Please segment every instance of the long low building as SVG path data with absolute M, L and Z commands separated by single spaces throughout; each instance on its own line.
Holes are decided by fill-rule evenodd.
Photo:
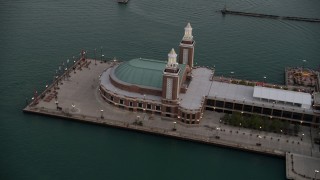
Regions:
M 100 81 L 100 93 L 105 101 L 118 107 L 126 109 L 130 111 L 138 111 L 160 115 L 164 118 L 170 119 L 174 121 L 180 121 L 187 124 L 198 124 L 201 120 L 203 116 L 204 110 L 211 110 L 226 113 L 238 112 L 248 114 L 256 114 L 273 118 L 277 118 L 307 124 L 319 125 L 320 119 L 320 111 L 313 108 L 313 99 L 310 94 L 279 89 L 270 88 L 259 86 L 247 86 L 223 82 L 213 81 L 214 69 L 193 66 L 195 41 L 193 39 L 191 26 L 189 22 L 185 28 L 185 32 L 179 47 L 179 59 L 173 48 L 169 53 L 167 61 L 163 61 L 139 58 L 124 62 L 113 61 L 113 66 L 107 69 L 101 74 Z
M 307 93 L 298 92 L 257 86 L 247 86 L 229 83 L 213 81 L 211 90 L 207 98 L 206 105 L 206 110 L 214 110 L 219 112 L 230 113 L 236 111 L 241 113 L 254 114 L 275 118 L 283 119 L 302 123 L 315 124 L 319 124 L 320 120 L 320 111 L 313 108 L 311 104 L 312 100 L 311 95 Z

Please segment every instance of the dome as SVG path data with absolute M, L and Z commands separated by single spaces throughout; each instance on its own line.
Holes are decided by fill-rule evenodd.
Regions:
M 115 76 L 121 81 L 131 84 L 132 84 L 149 87 L 151 88 L 162 89 L 162 86 L 163 72 L 166 66 L 166 62 L 165 61 L 161 61 L 148 59 L 137 58 L 121 64 L 117 67 L 116 68 L 114 72 Z

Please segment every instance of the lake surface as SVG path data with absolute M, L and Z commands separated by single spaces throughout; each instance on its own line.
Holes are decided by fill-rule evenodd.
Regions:
M 191 23 L 196 44 L 195 53 L 195 60 L 198 65 L 215 66 L 218 75 L 229 76 L 231 71 L 235 72 L 235 77 L 256 80 L 263 80 L 263 76 L 267 76 L 267 82 L 283 83 L 284 75 L 283 69 L 287 66 L 302 66 L 303 60 L 307 60 L 304 66 L 316 69 L 320 64 L 320 23 L 301 22 L 245 17 L 229 15 L 223 16 L 218 12 L 226 3 L 227 9 L 287 16 L 296 16 L 320 18 L 320 0 L 264 0 L 260 1 L 246 0 L 215 1 L 211 0 L 160 0 L 132 0 L 126 5 L 119 5 L 113 0 L 71 0 L 67 1 L 55 0 L 1 0 L 0 5 L 0 93 L 0 179 L 266 179 L 285 179 L 285 163 L 283 159 L 205 145 L 127 131 L 34 115 L 23 114 L 21 110 L 25 105 L 25 97 L 31 98 L 35 89 L 40 91 L 51 82 L 58 66 L 79 53 L 81 49 L 87 49 L 89 56 L 93 57 L 93 49 L 97 48 L 97 53 L 100 57 L 100 48 L 106 57 L 116 57 L 124 61 L 139 57 L 163 60 L 167 60 L 167 55 L 172 47 L 177 50 L 187 22 Z

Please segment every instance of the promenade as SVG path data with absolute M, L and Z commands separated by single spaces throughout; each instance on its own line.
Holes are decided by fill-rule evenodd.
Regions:
M 53 84 L 47 88 L 40 98 L 28 105 L 24 110 L 26 112 L 34 113 L 65 118 L 73 120 L 140 131 L 141 132 L 162 135 L 187 140 L 216 145 L 282 157 L 286 157 L 286 153 L 298 154 L 300 158 L 294 158 L 295 169 L 302 175 L 298 176 L 292 175 L 292 168 L 287 169 L 287 176 L 294 179 L 303 179 L 303 175 L 306 177 L 314 177 L 314 169 L 320 169 L 320 159 L 319 145 L 313 143 L 312 139 L 317 131 L 311 127 L 302 127 L 301 133 L 305 134 L 297 137 L 254 130 L 230 126 L 220 123 L 220 118 L 224 114 L 205 110 L 203 118 L 199 125 L 188 125 L 163 119 L 159 116 L 140 112 L 131 112 L 127 110 L 121 109 L 109 104 L 103 100 L 99 93 L 99 75 L 110 67 L 116 65 L 117 61 L 109 61 L 106 63 L 94 62 L 94 60 L 87 60 L 86 66 L 79 68 L 78 64 L 74 70 L 65 73 L 71 76 L 61 77 Z M 312 171 L 297 167 L 304 166 L 313 168 Z

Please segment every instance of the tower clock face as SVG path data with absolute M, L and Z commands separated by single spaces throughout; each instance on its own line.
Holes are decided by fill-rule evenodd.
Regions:
M 172 99 L 172 95 L 173 83 L 173 79 L 171 78 L 167 78 L 167 82 L 166 93 L 166 99 Z

